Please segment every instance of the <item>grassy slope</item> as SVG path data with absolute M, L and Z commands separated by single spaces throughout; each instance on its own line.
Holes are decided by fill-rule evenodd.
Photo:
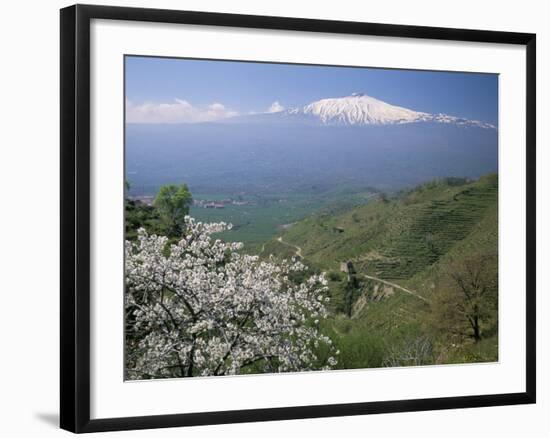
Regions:
M 282 234 L 284 241 L 302 248 L 306 264 L 320 269 L 336 272 L 342 261 L 352 261 L 360 279 L 363 273 L 387 280 L 408 288 L 429 299 L 436 293 L 435 285 L 453 260 L 459 260 L 475 250 L 496 252 L 498 243 L 498 180 L 496 175 L 489 175 L 473 183 L 458 185 L 443 183 L 429 183 L 397 199 L 386 201 L 379 200 L 338 215 L 330 214 L 317 214 L 299 222 Z M 339 365 L 344 368 L 380 366 L 389 348 L 425 335 L 434 336 L 430 327 L 430 305 L 395 288 L 388 298 L 378 301 L 372 299 L 373 288 L 382 286 L 378 282 L 363 279 L 360 289 L 371 298 L 354 307 L 354 313 L 351 319 L 341 314 L 347 300 L 345 280 L 339 281 L 334 273 L 334 281 L 330 282 L 334 317 L 325 324 L 324 330 L 331 335 L 343 353 Z M 495 327 L 494 335 L 477 344 L 466 342 L 459 345 L 452 345 L 440 336 L 434 341 L 438 344 L 432 361 L 446 363 L 497 360 L 497 340 Z M 290 247 L 273 240 L 265 245 L 264 254 L 271 253 L 285 257 L 293 255 Z M 356 302 L 361 295 L 360 291 L 351 298 Z

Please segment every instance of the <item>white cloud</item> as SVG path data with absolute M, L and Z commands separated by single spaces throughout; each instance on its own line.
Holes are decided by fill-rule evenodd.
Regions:
M 269 113 L 273 113 L 280 112 L 285 110 L 285 107 L 281 105 L 278 101 L 276 101 L 271 104 L 271 105 L 267 110 L 266 112 Z
M 129 123 L 193 123 L 214 121 L 238 115 L 237 112 L 229 109 L 219 102 L 215 102 L 209 105 L 203 106 L 195 106 L 186 100 L 178 99 L 174 99 L 174 101 L 169 103 L 157 103 L 147 102 L 139 104 L 135 104 L 127 99 L 126 104 L 126 121 Z

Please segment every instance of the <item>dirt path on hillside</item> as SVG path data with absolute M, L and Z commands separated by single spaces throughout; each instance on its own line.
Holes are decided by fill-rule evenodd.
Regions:
M 294 248 L 296 255 L 300 257 L 301 258 L 303 258 L 302 252 L 302 248 L 298 246 L 291 244 L 290 243 L 283 240 L 282 237 L 278 237 L 277 240 L 279 242 L 290 247 Z
M 415 292 L 405 288 L 395 283 L 365 274 L 359 274 L 366 278 L 383 283 L 389 286 L 396 288 L 416 297 L 421 300 L 427 303 L 430 301 Z
M 359 274 L 364 277 L 387 285 L 393 287 L 413 296 L 429 304 L 429 300 L 423 297 L 417 293 L 413 291 L 394 283 L 372 276 L 365 274 Z M 297 256 L 303 259 L 302 248 L 296 245 L 294 245 L 288 242 L 284 241 L 282 237 L 278 237 L 277 240 L 278 242 L 290 247 L 294 249 Z M 262 253 L 264 248 L 262 246 Z

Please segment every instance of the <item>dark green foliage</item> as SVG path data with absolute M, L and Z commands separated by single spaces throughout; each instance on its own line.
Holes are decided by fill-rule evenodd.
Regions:
M 340 281 L 343 279 L 343 275 L 341 272 L 335 271 L 330 271 L 327 276 L 328 278 L 328 280 L 338 282 L 336 281 Z
M 164 234 L 164 228 L 161 223 L 159 215 L 155 208 L 140 201 L 126 199 L 125 202 L 125 220 L 126 240 L 135 240 L 137 237 L 137 230 L 140 228 L 144 228 L 151 234 Z
M 159 217 L 165 228 L 166 235 L 170 237 L 176 237 L 181 235 L 184 230 L 184 217 L 189 214 L 189 209 L 192 203 L 192 196 L 186 184 L 178 185 L 170 184 L 162 186 L 156 196 L 153 204 L 158 213 Z
M 192 197 L 186 185 L 178 186 L 174 185 L 161 186 L 152 206 L 140 200 L 130 199 L 125 199 L 125 222 L 126 240 L 136 240 L 138 228 L 143 228 L 150 234 L 155 234 L 167 236 L 173 240 L 179 238 L 184 231 L 184 218 L 189 212 L 189 206 L 192 201 Z M 127 190 L 130 187 L 127 181 L 125 184 Z
M 353 305 L 357 299 L 362 293 L 359 282 L 355 273 L 349 272 L 349 279 L 346 284 L 345 288 L 344 303 L 344 312 L 348 317 L 352 316 Z

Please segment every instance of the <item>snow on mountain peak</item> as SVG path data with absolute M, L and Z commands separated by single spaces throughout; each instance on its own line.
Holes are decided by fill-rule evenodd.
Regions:
M 496 129 L 493 125 L 487 123 L 469 120 L 443 114 L 430 114 L 392 105 L 362 93 L 354 93 L 349 96 L 337 98 L 327 98 L 316 101 L 302 107 L 286 111 L 290 115 L 307 115 L 317 117 L 323 124 L 332 125 L 376 125 L 399 124 L 418 122 L 428 122 L 453 123 L 458 125 L 484 127 Z

